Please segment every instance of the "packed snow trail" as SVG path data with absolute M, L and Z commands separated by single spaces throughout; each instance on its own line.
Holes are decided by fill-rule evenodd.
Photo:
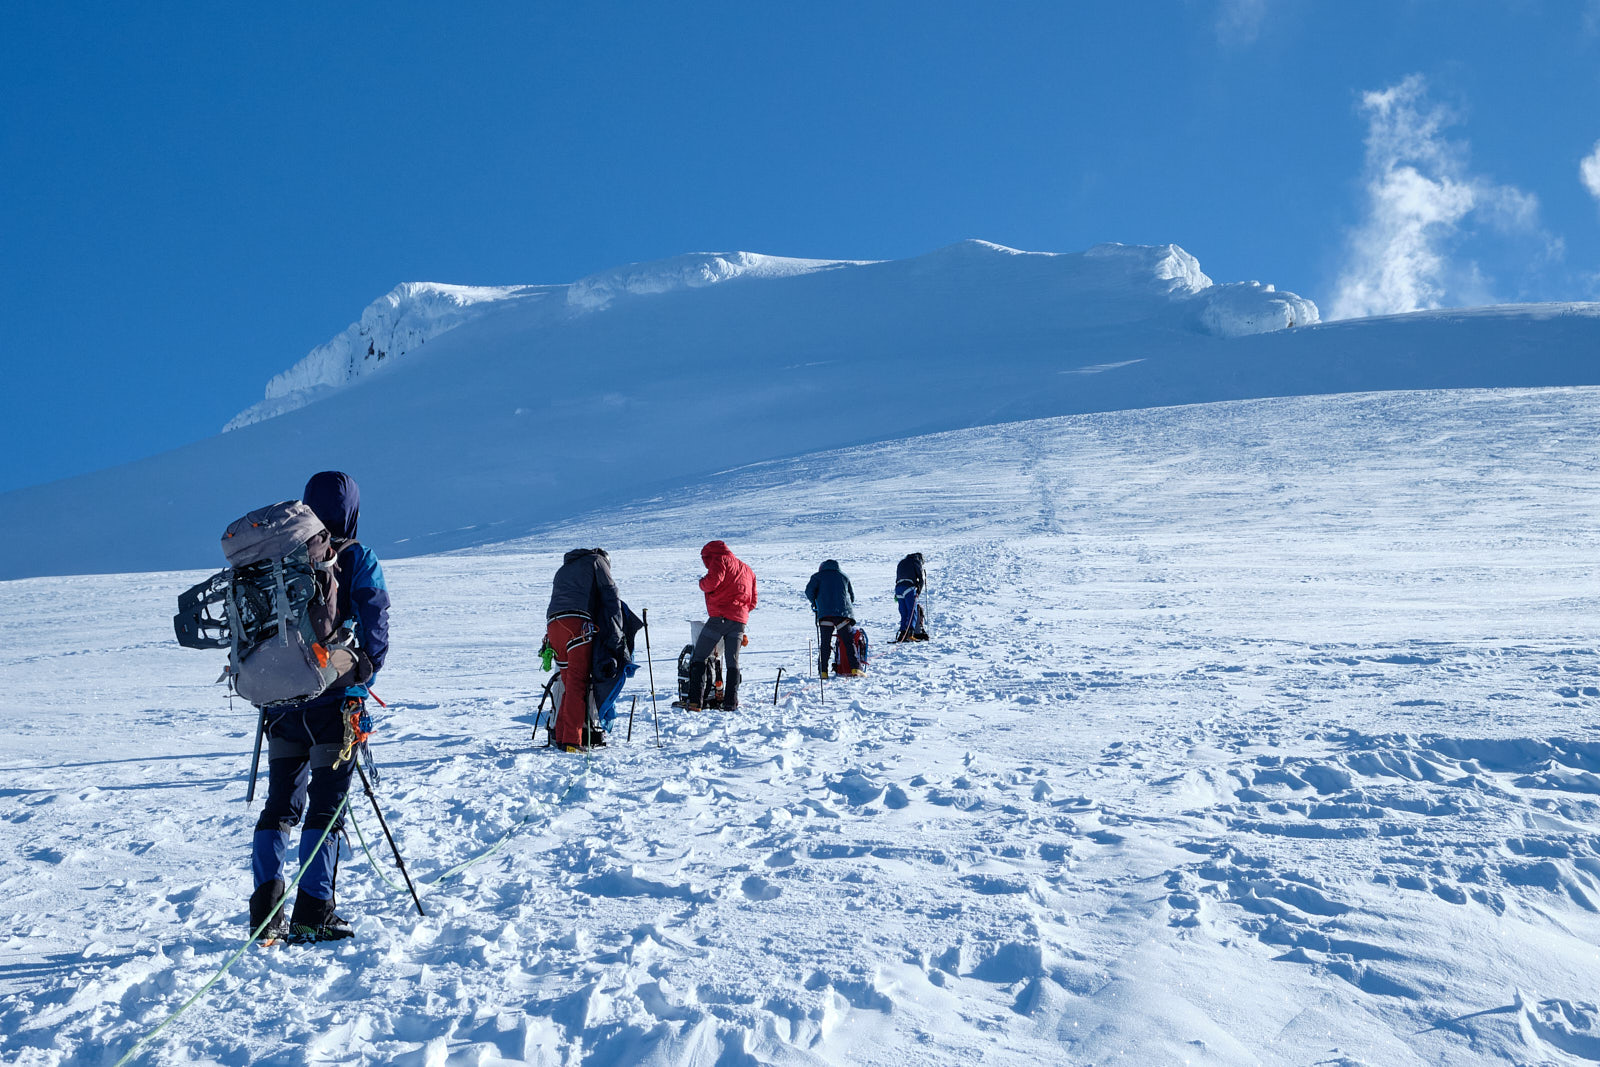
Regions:
M 358 861 L 345 863 L 339 885 L 355 941 L 250 954 L 138 1062 L 577 1063 L 1569 1063 L 1600 1061 L 1593 975 L 1600 960 L 1600 664 L 1591 639 L 1600 429 L 1593 389 L 1284 400 L 1016 424 L 760 466 L 518 546 L 393 563 L 396 655 L 380 686 L 395 708 L 379 716 L 380 795 L 408 865 L 423 883 L 484 852 L 536 811 L 550 811 L 426 897 L 425 920 Z M 150 574 L 0 584 L 0 664 L 7 680 L 0 881 L 10 922 L 0 964 L 0 1055 L 29 1064 L 108 1064 L 198 987 L 242 937 L 251 811 L 241 803 L 254 718 L 208 689 L 216 666 L 173 645 L 163 629 L 188 575 Z M 651 610 L 664 747 L 648 731 L 583 759 L 536 748 L 528 736 L 544 675 L 533 667 L 549 580 L 562 550 L 583 543 L 610 547 L 624 597 Z M 739 714 L 669 712 L 670 665 L 698 614 L 700 525 L 727 537 L 762 580 Z M 875 649 L 865 678 L 829 680 L 825 708 L 804 651 L 811 624 L 800 590 L 819 560 L 839 557 L 861 596 Z M 933 642 L 894 645 L 893 563 L 913 548 L 929 555 Z M 627 691 L 650 713 L 643 671 Z

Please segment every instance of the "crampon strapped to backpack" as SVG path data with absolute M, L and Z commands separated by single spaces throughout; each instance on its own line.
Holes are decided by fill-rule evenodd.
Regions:
M 181 594 L 173 624 L 178 642 L 186 648 L 230 650 L 226 675 L 242 698 L 260 707 L 318 697 L 353 669 L 356 659 L 346 640 L 334 639 L 337 625 L 337 582 L 331 536 L 309 507 L 298 501 L 286 501 L 255 510 L 229 525 L 221 543 L 230 566 Z

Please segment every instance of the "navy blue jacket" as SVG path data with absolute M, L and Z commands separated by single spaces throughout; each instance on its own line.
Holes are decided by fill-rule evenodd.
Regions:
M 604 549 L 574 549 L 567 552 L 553 579 L 552 594 L 547 611 L 547 620 L 564 615 L 582 615 L 594 624 L 598 648 L 619 659 L 623 657 L 626 647 L 622 606 L 617 585 L 611 573 L 608 555 Z
M 838 562 L 830 559 L 823 562 L 808 583 L 805 592 L 817 618 L 837 617 L 855 620 L 856 615 L 853 588 L 849 578 L 841 571 Z
M 390 600 L 381 565 L 370 549 L 356 541 L 360 506 L 359 488 L 352 478 L 343 472 L 325 471 L 314 475 L 307 483 L 302 498 L 324 524 L 338 548 L 336 572 L 339 584 L 337 609 L 340 625 L 353 627 L 360 648 L 372 663 L 375 677 L 384 664 L 389 646 L 388 617 Z M 340 700 L 347 696 L 365 698 L 370 682 L 366 685 L 351 686 L 332 696 Z M 326 703 L 331 697 L 325 693 L 316 703 Z

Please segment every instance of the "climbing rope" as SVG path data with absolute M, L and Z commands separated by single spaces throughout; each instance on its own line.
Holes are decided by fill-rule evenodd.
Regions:
M 115 1067 L 123 1067 L 153 1038 L 184 1013 L 221 979 L 255 942 L 288 901 L 290 891 L 297 887 L 348 806 L 349 796 L 348 791 L 319 839 L 309 858 L 302 864 L 277 904 L 218 971 L 169 1016 L 142 1037 L 116 1062 Z
M 356 833 L 359 842 L 370 864 L 381 880 L 393 891 L 403 893 L 407 891 L 403 886 L 398 885 L 389 879 L 379 862 L 373 854 L 361 830 L 352 810 L 349 814 L 349 820 Z
M 580 774 L 574 774 L 560 796 L 549 806 L 536 808 L 526 814 L 480 852 L 459 864 L 429 879 L 419 880 L 422 885 L 432 886 L 437 885 L 460 874 L 497 853 L 510 839 L 518 834 L 530 823 L 553 808 L 559 808 L 579 782 Z M 373 853 L 352 814 L 351 820 L 368 861 L 378 873 L 381 880 L 394 892 L 404 892 L 403 888 L 390 881 L 383 871 L 379 862 Z M 586 781 L 592 764 L 592 754 L 586 747 L 584 765 L 581 775 Z

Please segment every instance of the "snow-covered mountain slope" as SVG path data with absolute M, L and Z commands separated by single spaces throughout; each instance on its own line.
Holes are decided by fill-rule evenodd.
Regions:
M 340 897 L 360 936 L 339 946 L 252 952 L 144 1052 L 138 1063 L 655 1064 L 1585 1064 L 1600 1059 L 1595 971 L 1600 956 L 1600 688 L 1593 561 L 1600 542 L 1600 388 L 1311 397 L 1090 415 L 952 432 L 751 466 L 547 530 L 533 541 L 389 563 L 396 612 L 376 747 L 383 803 L 430 914 L 420 920 L 357 851 L 341 868 Z M 202 986 L 242 939 L 252 810 L 242 802 L 253 718 L 215 688 L 216 656 L 177 649 L 166 626 L 174 597 L 198 572 L 0 582 L 1 818 L 0 1060 L 57 1067 L 110 1063 Z M 697 549 L 707 534 L 726 535 L 761 576 L 740 714 L 691 718 L 663 707 L 659 750 L 643 672 L 633 735 L 585 760 L 532 748 L 528 737 L 544 675 L 534 667 L 551 572 L 572 544 L 606 544 L 626 599 L 650 612 L 656 681 L 665 693 L 699 596 Z M 806 577 L 830 555 L 852 575 L 877 649 L 866 678 L 819 684 L 807 671 Z M 894 561 L 923 550 L 932 570 L 932 643 L 890 647 Z
M 363 539 L 390 557 L 504 540 L 549 520 L 653 492 L 731 466 L 910 434 L 1061 414 L 1249 397 L 1379 389 L 1600 383 L 1600 311 L 1592 305 L 1539 305 L 1299 327 L 1240 337 L 1219 337 L 1204 326 L 1208 317 L 1242 328 L 1244 306 L 1288 320 L 1294 300 L 1261 288 L 1206 285 L 1196 263 L 1175 249 L 1104 247 L 1075 257 L 1032 254 L 971 242 L 910 260 L 841 266 L 640 293 L 642 283 L 618 282 L 604 310 L 578 313 L 549 294 L 528 296 L 435 337 L 385 370 L 306 407 L 139 463 L 0 496 L 0 577 L 199 566 L 217 562 L 216 541 L 227 522 L 266 501 L 296 496 L 309 473 L 332 466 L 350 471 L 364 489 Z
M 619 299 L 659 295 L 742 279 L 777 279 L 842 268 L 880 266 L 871 262 L 798 259 L 738 252 L 698 253 L 607 270 L 567 285 L 483 287 L 404 283 L 368 307 L 357 322 L 268 383 L 265 399 L 236 416 L 224 429 L 231 430 L 302 407 L 387 366 L 430 339 L 515 304 L 523 333 L 557 332 L 574 319 L 610 308 Z M 1177 246 L 1145 247 L 1102 245 L 1080 255 L 1026 253 L 974 240 L 934 254 L 934 264 L 971 258 L 979 262 L 996 255 L 1025 255 L 1040 258 L 1062 280 L 1064 301 L 1092 314 L 1091 293 L 1112 293 L 1144 303 L 1137 315 L 1160 318 L 1178 308 L 1203 329 L 1219 336 L 1238 336 L 1318 322 L 1318 311 L 1310 301 L 1254 282 L 1217 286 L 1201 271 L 1198 261 Z

